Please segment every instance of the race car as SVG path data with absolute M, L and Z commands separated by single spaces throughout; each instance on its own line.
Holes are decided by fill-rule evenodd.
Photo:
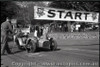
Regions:
M 15 40 L 16 44 L 20 46 L 20 48 L 25 49 L 28 53 L 33 52 L 35 52 L 37 49 L 42 48 L 46 48 L 52 50 L 52 51 L 57 49 L 57 42 L 52 38 L 48 37 L 47 39 L 43 37 L 39 38 L 38 38 L 34 36 L 30 36 L 33 34 L 29 35 L 31 34 L 25 34 L 22 32 L 18 33 L 20 34 L 15 35 Z

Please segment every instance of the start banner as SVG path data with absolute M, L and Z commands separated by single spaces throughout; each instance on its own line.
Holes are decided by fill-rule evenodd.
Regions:
M 58 9 L 54 8 L 44 7 L 34 6 L 34 19 L 43 20 L 55 20 L 68 21 L 73 21 L 86 22 L 95 22 L 95 23 L 99 22 L 99 13 L 95 12 L 91 12 L 81 11 L 67 10 L 63 9 Z

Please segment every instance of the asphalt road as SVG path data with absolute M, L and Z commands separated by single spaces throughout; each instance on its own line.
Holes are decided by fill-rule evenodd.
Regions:
M 58 46 L 57 50 L 55 51 L 50 51 L 46 49 L 41 49 L 41 50 L 34 53 L 28 53 L 25 51 L 19 51 L 13 42 L 9 43 L 14 46 L 10 46 L 13 47 L 12 50 L 14 54 L 1 56 L 1 67 L 99 67 L 99 39 L 93 39 L 91 40 L 83 40 L 85 41 L 80 40 L 74 41 L 76 40 L 57 40 Z

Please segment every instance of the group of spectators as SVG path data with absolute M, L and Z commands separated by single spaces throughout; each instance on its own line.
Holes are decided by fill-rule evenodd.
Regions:
M 97 29 L 98 28 L 97 25 L 90 24 L 84 23 L 71 23 L 70 25 L 68 24 L 56 24 L 58 23 L 54 24 L 50 27 L 50 31 L 53 32 L 80 32 L 89 31 L 93 31 Z M 90 30 L 90 28 L 91 28 L 91 29 Z
M 77 23 L 77 24 L 74 23 L 70 25 L 66 24 L 60 24 L 52 25 L 50 29 L 51 29 L 51 32 L 77 32 L 81 30 L 79 29 L 83 29 L 84 31 L 84 26 L 81 25 Z
M 77 23 L 78 24 L 71 24 L 71 32 L 76 32 L 74 31 L 79 32 L 81 28 L 84 30 L 82 26 L 81 25 Z

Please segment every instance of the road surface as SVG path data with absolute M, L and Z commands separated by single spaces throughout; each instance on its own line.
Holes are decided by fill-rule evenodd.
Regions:
M 39 49 L 41 50 L 34 53 L 28 53 L 25 51 L 19 51 L 16 46 L 11 46 L 13 47 L 12 50 L 14 54 L 9 55 L 5 55 L 1 56 L 1 67 L 99 67 L 99 39 L 94 39 L 90 40 L 76 40 L 78 41 L 72 40 L 57 40 L 58 46 L 57 50 L 55 51 L 50 51 L 46 49 Z M 16 45 L 12 42 L 11 43 L 12 45 Z

